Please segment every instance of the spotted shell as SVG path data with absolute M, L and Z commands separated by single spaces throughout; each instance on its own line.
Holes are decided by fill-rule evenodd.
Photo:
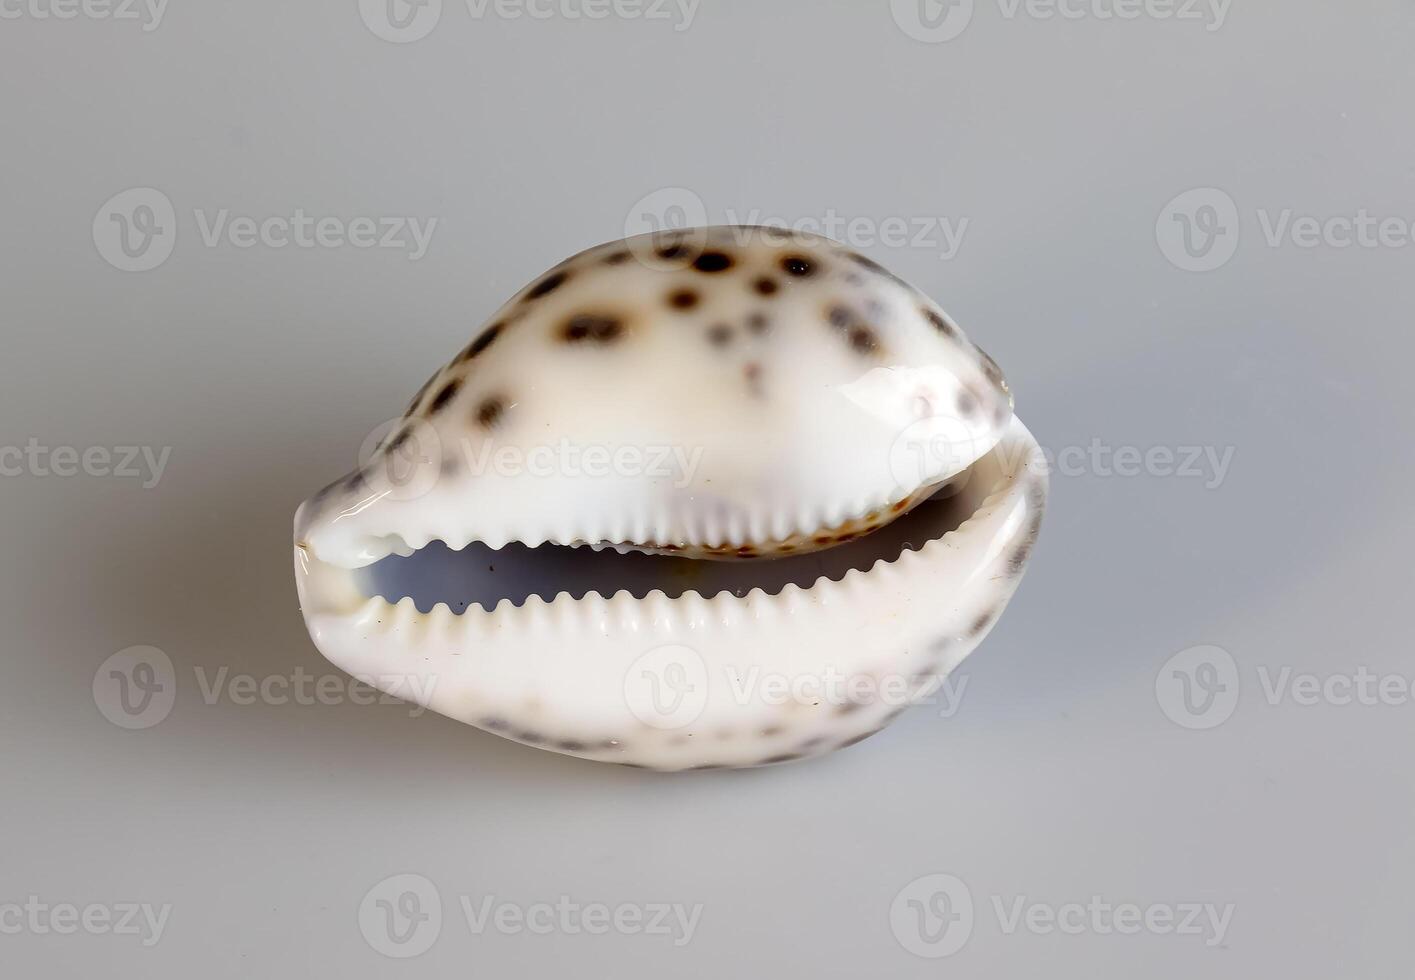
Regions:
M 1012 414 L 1012 396 L 999 369 L 933 301 L 863 256 L 824 238 L 733 226 L 640 237 L 595 247 L 557 265 L 513 297 L 425 384 L 364 466 L 306 500 L 295 517 L 295 561 L 302 608 L 315 643 L 336 665 L 452 717 L 525 743 L 591 759 L 664 769 L 754 765 L 816 755 L 869 734 L 933 691 L 994 623 L 1027 562 L 1046 498 L 1046 478 L 1036 443 Z M 420 606 L 379 571 L 403 561 L 420 562 L 440 602 Z M 463 580 L 468 596 L 442 595 L 451 580 Z

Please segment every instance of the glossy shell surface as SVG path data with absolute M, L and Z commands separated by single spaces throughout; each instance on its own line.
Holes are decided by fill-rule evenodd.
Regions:
M 302 610 L 317 646 L 337 666 L 449 716 L 530 745 L 596 760 L 670 770 L 760 765 L 807 757 L 858 741 L 932 693 L 990 629 L 1018 583 L 1039 528 L 1046 495 L 1045 463 L 1013 409 L 1001 371 L 934 302 L 858 253 L 824 239 L 732 226 L 613 242 L 577 255 L 540 276 L 489 319 L 425 385 L 363 466 L 305 501 L 295 519 L 295 565 Z M 408 595 L 393 603 L 371 591 L 369 574 L 404 556 L 430 554 L 437 541 L 466 556 L 489 557 L 472 601 L 419 608 Z M 560 569 L 536 583 L 550 553 Z

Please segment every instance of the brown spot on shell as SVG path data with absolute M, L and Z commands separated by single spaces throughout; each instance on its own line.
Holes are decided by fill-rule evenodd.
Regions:
M 781 267 L 788 275 L 798 278 L 804 278 L 812 276 L 818 271 L 816 262 L 810 258 L 796 254 L 792 254 L 782 258 Z
M 994 620 L 995 615 L 993 610 L 989 610 L 975 619 L 968 629 L 968 635 L 970 638 L 979 636 L 987 630 Z
M 505 326 L 504 322 L 498 322 L 489 327 L 470 344 L 458 359 L 459 362 L 469 360 L 479 355 L 491 346 L 499 337 Z
M 872 354 L 878 352 L 880 346 L 878 338 L 874 331 L 868 327 L 860 325 L 851 329 L 849 335 L 850 346 L 858 353 L 865 354 Z
M 453 379 L 443 386 L 431 402 L 428 409 L 429 414 L 435 414 L 444 408 L 456 395 L 462 384 L 461 379 Z
M 675 309 L 683 311 L 690 310 L 696 307 L 700 301 L 700 296 L 695 290 L 687 289 L 678 289 L 669 294 L 667 303 Z
M 730 269 L 734 263 L 733 258 L 724 252 L 714 251 L 709 251 L 700 254 L 693 264 L 693 268 L 700 272 L 709 273 L 719 273 Z
M 500 422 L 504 415 L 506 407 L 505 402 L 500 396 L 493 396 L 485 399 L 481 402 L 475 414 L 477 424 L 486 429 L 492 429 Z
M 984 374 L 995 385 L 1005 392 L 1009 391 L 1004 375 L 1000 367 L 994 359 L 979 347 L 975 346 L 975 350 L 980 360 Z
M 772 756 L 762 760 L 757 764 L 762 765 L 769 765 L 782 763 L 799 760 L 804 757 L 796 753 L 787 753 Z
M 404 446 L 411 437 L 411 428 L 404 427 L 386 446 L 385 453 L 390 455 Z
M 754 362 L 744 365 L 743 373 L 752 394 L 756 397 L 761 397 L 765 394 L 762 385 L 762 366 Z
M 753 288 L 759 295 L 766 296 L 773 296 L 778 292 L 780 287 L 776 280 L 764 276 L 755 280 L 753 284 Z
M 709 341 L 713 346 L 721 348 L 727 346 L 731 343 L 733 333 L 731 327 L 725 324 L 718 323 L 714 325 L 708 330 L 707 335 Z
M 571 317 L 563 329 L 562 336 L 565 341 L 571 343 L 590 343 L 600 345 L 610 344 L 620 339 L 623 332 L 623 322 L 618 318 L 610 315 L 581 313 Z
M 950 339 L 956 339 L 958 335 L 957 329 L 935 310 L 927 307 L 921 307 L 921 313 L 936 329 Z
M 540 298 L 554 291 L 566 282 L 570 274 L 562 271 L 551 274 L 530 288 L 524 297 L 525 301 L 532 301 Z

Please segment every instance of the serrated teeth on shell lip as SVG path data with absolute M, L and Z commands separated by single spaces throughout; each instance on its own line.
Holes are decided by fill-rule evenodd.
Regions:
M 927 484 L 900 496 L 857 502 L 816 511 L 763 507 L 755 513 L 716 513 L 709 508 L 694 514 L 704 504 L 690 496 L 638 513 L 612 507 L 582 510 L 578 515 L 530 513 L 500 529 L 459 523 L 447 506 L 419 508 L 416 497 L 388 508 L 389 522 L 340 527 L 341 515 L 355 515 L 389 501 L 372 485 L 366 497 L 316 524 L 307 511 L 319 503 L 318 495 L 302 505 L 296 516 L 296 542 L 310 557 L 348 568 L 363 568 L 391 555 L 408 556 L 439 541 L 457 552 L 477 543 L 498 551 L 510 545 L 606 548 L 714 560 L 776 558 L 830 547 L 858 539 L 910 512 L 915 506 L 964 479 L 966 472 L 950 480 Z
M 1039 530 L 1047 494 L 1046 466 L 1038 446 L 1020 422 L 1013 420 L 998 446 L 974 466 L 958 497 L 970 516 L 950 532 L 886 561 L 807 585 L 706 596 L 690 590 L 673 599 L 663 592 L 540 596 L 454 614 L 445 603 L 421 612 L 410 597 L 394 603 L 361 593 L 355 571 L 319 561 L 297 545 L 295 567 L 303 615 L 318 648 L 337 666 L 397 696 L 522 743 L 592 760 L 667 770 L 752 766 L 791 761 L 850 745 L 890 724 L 907 704 L 929 696 L 990 630 L 1018 585 Z M 663 724 L 644 714 L 645 694 L 636 678 L 650 677 L 666 656 L 675 670 L 686 665 L 693 688 L 687 714 Z M 803 677 L 875 680 L 863 687 L 822 685 L 820 697 L 773 699 L 754 695 L 752 678 Z M 902 697 L 882 694 L 892 678 L 907 679 Z

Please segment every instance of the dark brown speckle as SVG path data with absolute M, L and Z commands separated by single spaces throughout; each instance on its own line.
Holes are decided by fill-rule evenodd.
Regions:
M 477 423 L 483 428 L 488 429 L 494 428 L 502 418 L 505 412 L 505 402 L 500 396 L 493 396 L 485 399 L 479 405 L 475 415 Z
M 570 319 L 563 330 L 563 337 L 567 342 L 605 345 L 617 341 L 623 334 L 623 324 L 617 317 L 599 314 L 577 314 Z
M 462 383 L 460 379 L 454 379 L 442 387 L 429 405 L 429 414 L 435 414 L 444 408 L 455 396 L 460 388 Z
M 569 272 L 557 272 L 548 276 L 535 285 L 526 293 L 525 300 L 532 301 L 540 298 L 558 289 L 569 277 Z
M 696 270 L 706 273 L 719 273 L 730 269 L 734 263 L 732 258 L 725 253 L 716 251 L 703 252 L 694 262 L 693 266 Z
M 479 355 L 487 349 L 497 340 L 504 328 L 504 323 L 497 322 L 490 327 L 474 340 L 458 360 L 469 360 Z
M 814 275 L 817 270 L 815 262 L 808 258 L 798 255 L 788 255 L 781 260 L 781 267 L 788 275 L 798 278 L 805 278 Z
M 699 304 L 700 300 L 699 294 L 695 291 L 690 289 L 678 289 L 669 294 L 667 303 L 675 309 L 684 311 L 693 309 Z

